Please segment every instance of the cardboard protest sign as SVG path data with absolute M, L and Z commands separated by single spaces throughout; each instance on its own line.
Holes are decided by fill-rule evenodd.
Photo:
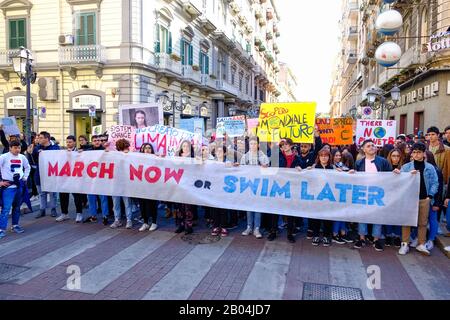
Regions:
M 134 149 L 134 144 L 132 139 L 134 130 L 132 126 L 124 125 L 113 125 L 110 130 L 109 133 L 109 137 L 108 141 L 109 145 L 109 150 L 114 151 L 116 150 L 116 142 L 121 139 L 125 139 L 130 142 L 130 150 L 133 151 Z
M 387 144 L 394 144 L 396 136 L 396 120 L 358 120 L 357 124 L 356 143 L 360 146 L 366 139 L 372 139 L 377 147 L 381 147 Z
M 245 116 L 234 116 L 232 117 L 223 117 L 217 118 L 216 133 L 216 138 L 223 138 L 225 133 L 229 137 L 242 137 L 245 133 Z
M 0 122 L 3 126 L 4 133 L 7 135 L 19 135 L 20 133 L 20 131 L 17 125 L 17 123 L 15 117 L 6 117 L 0 119 Z
M 323 142 L 332 145 L 346 145 L 353 144 L 353 118 L 316 118 L 316 124 L 318 128 L 320 136 Z
M 188 141 L 195 145 L 202 144 L 201 135 L 175 128 L 161 125 L 156 125 L 154 126 L 136 130 L 132 138 L 133 144 L 136 150 L 141 148 L 143 143 L 151 143 L 156 153 L 166 155 L 170 157 L 175 156 L 181 145 L 184 141 Z
M 180 129 L 197 134 L 202 135 L 203 135 L 204 129 L 204 122 L 203 118 L 189 118 L 187 119 L 180 119 Z
M 265 103 L 261 105 L 259 118 L 258 135 L 261 141 L 272 141 L 277 142 L 285 138 L 290 138 L 296 143 L 313 143 L 314 139 L 315 115 L 316 107 L 316 103 L 312 102 L 296 102 L 294 103 Z
M 95 135 L 101 135 L 102 133 L 102 125 L 97 125 L 99 126 L 93 126 L 92 129 L 92 134 Z
M 257 118 L 250 118 L 252 119 L 247 119 L 247 131 L 249 135 L 257 136 L 257 128 L 259 124 L 259 119 Z
M 158 124 L 164 124 L 163 116 L 163 112 L 162 107 L 158 104 L 134 104 L 132 105 L 123 105 L 119 106 L 119 124 L 124 125 L 131 125 L 135 129 L 141 129 Z

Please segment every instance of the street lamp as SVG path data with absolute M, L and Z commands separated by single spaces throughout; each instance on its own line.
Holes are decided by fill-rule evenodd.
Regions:
M 379 88 L 372 88 L 368 90 L 367 94 L 367 98 L 369 106 L 373 111 L 377 110 L 381 108 L 381 119 L 384 119 L 384 109 L 391 110 L 397 107 L 398 103 L 400 99 L 400 90 L 396 85 L 390 90 L 391 99 L 393 103 L 387 103 L 385 96 L 389 93 Z M 377 98 L 380 101 L 377 104 Z
M 356 106 L 354 104 L 351 109 L 349 111 L 350 116 L 354 119 L 356 119 L 357 114 L 357 110 L 358 111 Z
M 248 117 L 253 118 L 258 118 L 259 116 L 260 108 L 254 105 L 252 105 L 249 109 L 248 107 L 247 113 Z
M 170 101 L 169 92 L 166 90 L 161 93 L 156 95 L 156 99 L 157 103 L 160 99 L 161 101 L 163 106 L 163 110 L 167 112 L 172 112 L 172 127 L 175 127 L 175 111 L 177 110 L 181 112 L 185 110 L 190 104 L 190 101 L 191 97 L 184 92 L 182 93 L 180 97 L 181 103 L 179 104 L 175 99 L 175 94 L 173 94 L 172 99 Z
M 27 49 L 22 46 L 18 54 L 12 58 L 14 71 L 16 72 L 21 81 L 21 85 L 26 86 L 26 114 L 25 132 L 27 144 L 31 144 L 31 84 L 35 83 L 37 75 L 33 70 L 33 59 L 31 51 Z
M 236 107 L 232 106 L 233 107 L 229 107 L 228 114 L 229 112 L 229 115 L 233 117 L 234 116 L 237 114 L 237 110 Z
M 202 104 L 198 106 L 198 117 L 200 118 L 202 114 L 202 111 L 207 111 L 207 101 L 203 101 L 203 103 Z

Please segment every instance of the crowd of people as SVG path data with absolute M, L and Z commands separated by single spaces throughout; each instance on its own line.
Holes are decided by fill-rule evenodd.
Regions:
M 246 226 L 241 236 L 254 236 L 259 239 L 266 237 L 271 242 L 286 229 L 287 240 L 294 244 L 298 234 L 304 230 L 314 246 L 329 246 L 333 243 L 341 245 L 351 243 L 356 250 L 372 244 L 376 251 L 383 251 L 385 247 L 396 247 L 401 255 L 407 254 L 411 246 L 424 255 L 429 255 L 439 232 L 450 237 L 450 125 L 442 132 L 436 127 L 429 127 L 425 133 L 414 136 L 399 135 L 393 145 L 376 146 L 372 140 L 366 140 L 360 147 L 355 144 L 338 147 L 323 143 L 316 129 L 314 143 L 295 144 L 291 139 L 283 139 L 277 143 L 262 143 L 255 137 L 215 139 L 211 137 L 208 145 L 195 146 L 189 141 L 183 141 L 176 156 L 201 159 L 205 164 L 215 161 L 234 166 L 254 166 L 288 168 L 295 170 L 322 170 L 324 175 L 328 169 L 350 174 L 358 172 L 390 172 L 394 174 L 407 173 L 420 175 L 418 224 L 416 228 L 312 219 L 259 212 L 244 212 L 219 208 L 208 208 L 187 204 L 162 202 L 151 199 L 136 199 L 118 196 L 72 194 L 76 210 L 76 223 L 96 223 L 100 213 L 103 225 L 115 229 L 123 226 L 122 217 L 126 218 L 125 228 L 133 229 L 135 212 L 140 212 L 140 232 L 155 231 L 158 227 L 158 210 L 165 208 L 165 218 L 174 218 L 177 233 L 191 234 L 199 223 L 201 212 L 207 226 L 211 229 L 211 235 L 224 237 L 239 226 L 239 220 L 246 220 Z M 12 136 L 8 139 L 0 126 L 0 138 L 5 150 L 0 157 L 1 192 L 0 239 L 6 236 L 8 216 L 12 216 L 11 232 L 21 233 L 25 230 L 19 225 L 20 209 L 24 202 L 31 210 L 30 198 L 39 197 L 40 205 L 36 218 L 46 217 L 48 211 L 59 222 L 70 220 L 69 213 L 70 194 L 47 192 L 41 190 L 39 170 L 39 155 L 41 151 L 65 149 L 69 152 L 108 151 L 108 134 L 92 136 L 91 142 L 86 136 L 67 136 L 64 148 L 47 132 L 32 135 L 31 145 L 27 145 L 23 136 Z M 156 154 L 152 144 L 145 144 L 137 151 L 150 157 L 165 156 Z M 116 141 L 116 152 L 130 153 L 130 143 L 124 139 Z M 440 230 L 439 223 L 446 218 L 447 232 Z M 87 218 L 82 212 L 87 208 Z M 59 198 L 60 214 L 57 207 Z

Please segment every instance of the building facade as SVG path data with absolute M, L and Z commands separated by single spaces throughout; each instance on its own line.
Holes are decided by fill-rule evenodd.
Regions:
M 296 92 L 298 85 L 297 78 L 289 67 L 287 63 L 281 62 L 280 61 L 279 65 L 280 70 L 278 74 L 278 79 L 279 85 L 281 89 L 281 93 L 278 99 L 281 102 L 294 102 L 298 101 L 296 97 Z
M 450 124 L 450 34 L 448 33 L 450 24 L 450 0 L 429 1 L 425 0 L 415 1 L 409 0 L 397 1 L 392 4 L 392 8 L 399 11 L 403 17 L 403 26 L 396 36 L 382 38 L 375 29 L 375 21 L 380 13 L 391 7 L 381 0 L 366 0 L 359 3 L 358 50 L 357 62 L 355 63 L 356 77 L 351 79 L 354 84 L 355 103 L 361 114 L 361 108 L 367 105 L 367 91 L 371 88 L 381 88 L 385 93 L 385 97 L 390 110 L 384 112 L 384 118 L 397 120 L 397 133 L 416 134 L 434 125 L 442 130 Z M 402 55 L 400 61 L 392 67 L 384 68 L 375 61 L 374 54 L 377 47 L 385 40 L 395 41 L 402 48 Z M 337 83 L 342 85 L 341 101 L 342 109 L 346 110 L 350 104 L 345 102 L 348 93 L 346 89 L 347 83 L 344 72 Z M 395 106 L 391 100 L 389 92 L 395 85 L 401 89 L 401 99 Z M 373 113 L 372 117 L 381 118 L 381 109 Z
M 21 45 L 32 51 L 38 79 L 32 87 L 32 101 L 35 131 L 47 130 L 59 140 L 70 134 L 91 134 L 91 126 L 101 125 L 104 131 L 117 122 L 119 105 L 162 102 L 156 98 L 163 92 L 180 107 L 180 97 L 183 92 L 190 96 L 190 102 L 181 108 L 172 108 L 170 101 L 164 107 L 164 122 L 171 125 L 174 115 L 176 127 L 180 119 L 187 117 L 203 117 L 206 129 L 215 128 L 216 117 L 238 114 L 255 113 L 262 102 L 277 101 L 280 91 L 277 76 L 279 71 L 277 38 L 281 35 L 278 26 L 279 17 L 273 0 L 153 0 L 5 0 L 0 2 L 0 69 L 0 116 L 16 116 L 20 126 L 26 114 L 25 90 L 12 67 L 12 57 Z M 91 119 L 87 108 L 93 104 L 97 115 Z

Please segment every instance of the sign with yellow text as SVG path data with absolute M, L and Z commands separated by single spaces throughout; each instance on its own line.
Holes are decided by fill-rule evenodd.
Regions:
M 259 118 L 258 135 L 260 141 L 278 142 L 281 139 L 290 138 L 296 143 L 313 143 L 314 137 L 315 118 L 316 106 L 316 102 L 296 102 L 294 103 L 266 103 L 261 105 Z
M 353 144 L 353 118 L 319 118 L 315 120 L 323 143 L 327 143 L 331 145 L 348 145 Z

